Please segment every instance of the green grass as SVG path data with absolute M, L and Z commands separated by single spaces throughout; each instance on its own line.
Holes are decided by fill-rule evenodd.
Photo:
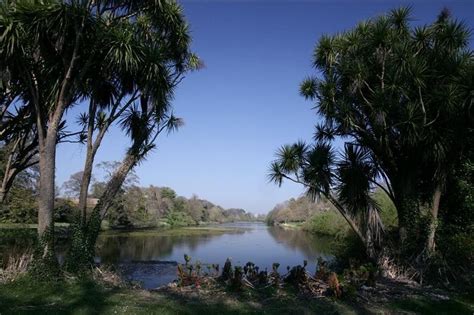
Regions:
M 87 279 L 73 281 L 41 284 L 25 277 L 14 282 L 0 285 L 0 313 L 5 314 L 401 314 L 471 314 L 474 310 L 471 302 L 460 299 L 452 299 L 448 301 L 432 301 L 414 298 L 388 303 L 372 304 L 363 304 L 352 301 L 336 300 L 328 298 L 308 299 L 297 297 L 296 293 L 291 290 L 264 292 L 254 291 L 239 293 L 230 292 L 222 289 L 210 292 L 204 291 L 194 291 L 186 293 L 171 292 L 152 292 L 138 289 L 122 288 L 108 288 Z
M 38 225 L 39 224 L 35 224 L 15 223 L 0 223 L 0 229 L 21 229 L 25 228 L 32 229 L 37 229 Z M 55 227 L 69 227 L 69 223 L 54 223 Z
M 242 228 L 230 228 L 215 226 L 205 226 L 183 227 L 176 228 L 166 227 L 146 229 L 117 230 L 111 229 L 106 225 L 104 225 L 105 228 L 101 235 L 108 236 L 115 236 L 119 235 L 126 236 L 169 236 L 202 235 L 217 235 L 227 233 L 241 233 L 246 229 Z M 11 234 L 13 238 L 20 238 L 26 235 L 36 237 L 35 230 L 38 224 L 0 223 L 0 236 L 4 234 L 9 235 Z M 69 227 L 69 223 L 55 223 L 55 227 L 59 228 L 59 230 Z
M 308 231 L 312 233 L 332 236 L 343 235 L 347 233 L 349 229 L 349 227 L 343 216 L 334 210 L 330 210 L 328 211 L 318 212 L 303 225 L 303 229 Z
M 432 301 L 425 298 L 413 298 L 395 302 L 390 304 L 390 307 L 397 310 L 419 314 L 428 314 L 449 315 L 454 314 L 461 315 L 463 314 L 470 315 L 474 314 L 474 299 L 471 295 L 471 297 L 456 297 L 451 299 L 447 301 Z
M 102 235 L 107 236 L 117 236 L 119 235 L 135 237 L 148 236 L 183 236 L 206 235 L 218 235 L 226 233 L 242 233 L 244 229 L 233 228 L 217 227 L 183 227 L 181 228 L 173 228 L 141 230 L 133 230 L 127 231 L 113 230 L 102 233 Z
M 155 292 L 134 289 L 112 288 L 106 288 L 96 284 L 90 280 L 85 280 L 72 283 L 39 284 L 26 278 L 15 282 L 0 286 L 0 309 L 7 314 L 122 314 L 306 314 L 318 313 L 331 314 L 343 313 L 348 314 L 356 314 L 351 308 L 342 303 L 324 299 L 314 301 L 310 303 L 301 301 L 291 295 L 277 299 L 268 299 L 264 302 L 258 301 L 258 297 L 232 294 L 225 292 L 211 296 L 207 295 L 194 294 L 184 297 L 180 294 Z
M 302 227 L 304 223 L 300 222 L 291 222 L 289 223 L 281 223 L 277 225 L 281 227 L 283 228 L 290 229 L 298 229 Z

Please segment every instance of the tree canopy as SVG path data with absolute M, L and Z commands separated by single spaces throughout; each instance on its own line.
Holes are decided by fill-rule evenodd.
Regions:
M 314 50 L 313 61 L 317 74 L 303 81 L 299 90 L 305 98 L 314 101 L 319 118 L 315 128 L 314 144 L 298 143 L 281 147 L 270 170 L 270 179 L 280 185 L 285 178 L 304 184 L 312 196 L 326 195 L 344 215 L 357 221 L 353 228 L 377 226 L 378 204 L 369 196 L 375 187 L 385 190 L 396 206 L 401 240 L 419 244 L 421 239 L 428 238 L 427 250 L 434 250 L 434 234 L 440 198 L 446 187 L 445 180 L 464 151 L 469 149 L 464 140 L 473 128 L 473 54 L 468 42 L 470 31 L 463 23 L 452 18 L 448 10 L 443 10 L 433 24 L 417 27 L 410 26 L 411 17 L 409 8 L 400 8 L 378 17 L 362 22 L 351 30 L 334 35 L 323 35 Z M 432 208 L 429 216 L 431 234 L 418 233 L 423 229 L 420 220 L 423 204 Z M 345 142 L 342 152 L 333 146 L 337 138 Z

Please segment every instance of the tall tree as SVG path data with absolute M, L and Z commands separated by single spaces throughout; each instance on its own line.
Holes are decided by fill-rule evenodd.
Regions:
M 277 159 L 271 165 L 269 175 L 270 180 L 281 186 L 284 180 L 288 180 L 304 185 L 307 189 L 307 194 L 314 200 L 323 197 L 329 201 L 344 218 L 354 232 L 365 246 L 370 257 L 376 258 L 376 247 L 380 243 L 383 226 L 379 216 L 379 207 L 371 195 L 372 188 L 377 184 L 374 180 L 376 172 L 371 163 L 369 153 L 365 150 L 353 145 L 347 144 L 340 158 L 336 159 L 335 154 L 329 144 L 320 143 L 310 147 L 301 141 L 292 145 L 284 145 L 277 153 Z
M 370 166 L 372 183 L 384 182 L 383 187 L 397 208 L 400 238 L 402 242 L 410 240 L 416 243 L 420 240 L 419 225 L 420 205 L 427 200 L 432 204 L 434 221 L 443 187 L 444 175 L 450 166 L 450 157 L 459 153 L 463 146 L 462 135 L 466 133 L 467 117 L 472 117 L 472 101 L 468 102 L 467 94 L 472 99 L 472 87 L 465 86 L 462 81 L 473 61 L 473 55 L 468 46 L 468 30 L 463 23 L 450 18 L 447 11 L 443 11 L 433 24 L 414 28 L 410 27 L 410 9 L 401 8 L 379 17 L 361 23 L 352 30 L 333 36 L 322 36 L 314 52 L 314 65 L 321 76 L 306 79 L 301 86 L 302 95 L 316 102 L 316 109 L 322 121 L 316 126 L 315 141 L 321 144 L 331 144 L 336 137 L 346 139 L 346 143 L 367 155 L 367 162 Z
M 19 87 L 18 93 L 34 114 L 38 132 L 40 177 L 39 194 L 39 235 L 53 228 L 54 186 L 56 143 L 62 118 L 66 109 L 82 99 L 104 100 L 94 95 L 92 86 L 112 86 L 116 88 L 110 95 L 115 99 L 121 99 L 139 90 L 143 98 L 158 102 L 167 92 L 172 71 L 182 72 L 189 57 L 187 28 L 178 5 L 172 1 L 69 1 L 50 0 L 43 2 L 22 0 L 3 2 L 0 11 L 0 64 L 4 73 L 8 73 L 9 80 Z M 167 64 L 168 60 L 175 60 L 175 64 Z M 45 255 L 51 246 L 45 246 Z M 114 95 L 115 90 L 122 96 Z M 95 123 L 95 115 L 90 121 Z

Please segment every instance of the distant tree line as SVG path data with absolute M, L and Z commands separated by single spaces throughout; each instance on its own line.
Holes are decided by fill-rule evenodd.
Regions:
M 201 199 L 194 195 L 190 199 L 177 195 L 173 189 L 166 187 L 158 187 L 154 186 L 142 187 L 137 186 L 138 178 L 132 169 L 126 178 L 104 218 L 111 227 L 135 228 L 140 227 L 151 227 L 163 225 L 168 226 L 189 226 L 212 222 L 220 223 L 242 221 L 253 221 L 260 219 L 242 209 L 226 209 L 209 201 Z M 38 211 L 37 206 L 37 183 L 34 176 L 29 173 L 18 177 L 6 201 L 0 209 L 0 222 L 25 223 L 36 223 Z M 82 210 L 79 206 L 79 199 L 83 174 L 82 171 L 73 174 L 61 187 L 63 193 L 56 197 L 54 216 L 56 222 L 73 223 L 74 219 Z M 102 169 L 109 174 L 104 181 L 93 180 L 86 205 L 89 216 L 106 188 L 107 182 L 118 162 L 102 162 L 97 167 Z
M 301 196 L 297 198 L 292 198 L 282 203 L 276 205 L 267 215 L 266 222 L 271 225 L 281 223 L 303 223 L 319 212 L 330 211 L 334 211 L 335 209 L 333 205 L 326 200 L 322 200 L 315 202 L 307 196 Z
M 134 185 L 121 190 L 108 213 L 106 218 L 112 226 L 133 227 L 138 227 L 159 225 L 178 226 L 189 226 L 212 222 L 219 223 L 241 221 L 255 221 L 256 217 L 242 209 L 225 209 L 206 200 L 201 199 L 194 195 L 190 198 L 178 196 L 174 190 L 168 187 L 158 187 L 154 186 L 144 187 L 139 187 Z M 93 187 L 96 189 L 103 183 L 96 183 Z M 96 196 L 93 191 L 92 197 Z

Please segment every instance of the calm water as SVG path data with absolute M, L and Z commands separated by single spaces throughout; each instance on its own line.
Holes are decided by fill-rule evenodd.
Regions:
M 151 264 L 145 262 L 156 261 L 163 261 L 184 263 L 184 254 L 188 254 L 194 261 L 199 260 L 203 263 L 217 263 L 222 267 L 227 257 L 231 258 L 233 265 L 243 265 L 249 261 L 251 261 L 259 266 L 270 270 L 273 263 L 277 262 L 281 264 L 280 271 L 285 271 L 287 266 L 302 264 L 304 259 L 308 260 L 310 272 L 314 270 L 317 258 L 331 259 L 332 248 L 330 239 L 316 236 L 299 230 L 284 229 L 279 227 L 269 227 L 262 223 L 234 223 L 217 226 L 230 228 L 228 232 L 218 234 L 158 236 L 154 235 L 138 236 L 112 236 L 102 235 L 99 241 L 98 262 L 112 263 L 121 265 L 125 275 L 130 279 L 140 281 L 147 288 L 153 288 L 167 283 L 175 279 L 176 271 L 176 265 L 172 263 L 166 264 Z

